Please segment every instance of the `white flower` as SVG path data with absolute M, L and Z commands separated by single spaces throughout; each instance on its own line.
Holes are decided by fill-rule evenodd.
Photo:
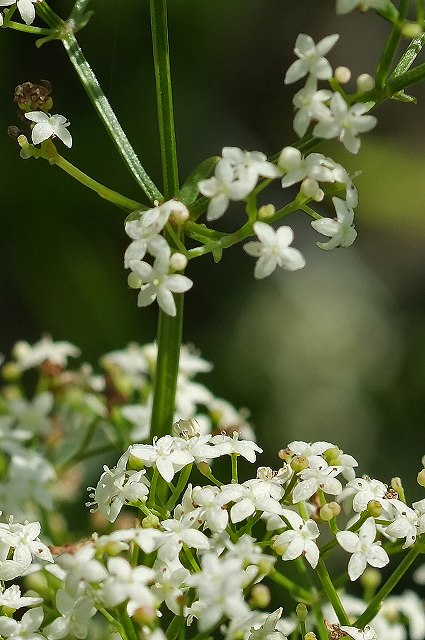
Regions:
M 303 441 L 294 441 L 289 443 L 287 448 L 298 456 L 302 456 L 308 458 L 311 456 L 318 456 L 322 454 L 327 450 L 332 448 L 335 446 L 333 444 L 325 441 L 320 441 L 312 443 L 308 443 Z
M 227 500 L 226 494 L 223 494 L 218 487 L 208 486 L 203 487 L 194 487 L 192 494 L 192 499 L 195 505 L 201 508 L 199 517 L 203 520 L 210 531 L 220 533 L 226 529 L 228 522 L 228 512 L 225 507 Z
M 186 276 L 179 274 L 170 274 L 170 250 L 167 244 L 156 257 L 153 266 L 141 261 L 132 260 L 131 267 L 132 270 L 140 280 L 138 284 L 141 288 L 138 298 L 138 306 L 143 307 L 150 305 L 157 299 L 159 306 L 164 312 L 173 317 L 176 315 L 176 308 L 173 293 L 182 293 L 188 291 L 192 286 L 193 282 Z
M 131 268 L 131 265 L 134 260 L 142 260 L 148 250 L 151 255 L 155 256 L 163 250 L 167 243 L 164 237 L 159 235 L 168 221 L 169 215 L 169 207 L 161 206 L 150 209 L 141 213 L 139 219 L 130 221 L 125 224 L 125 230 L 127 234 L 133 241 L 126 250 L 124 258 L 124 264 L 125 268 Z M 168 202 L 163 204 L 169 204 Z
M 39 366 L 44 362 L 48 362 L 62 368 L 66 366 L 68 356 L 77 357 L 80 355 L 80 350 L 74 345 L 68 342 L 64 341 L 53 342 L 50 336 L 44 336 L 40 341 L 31 346 L 31 345 L 23 341 L 16 343 L 13 349 L 13 354 L 16 359 L 20 370 L 24 371 L 31 368 Z
M 188 451 L 183 450 L 178 447 L 178 439 L 170 435 L 167 435 L 155 440 L 152 445 L 146 444 L 140 444 L 132 445 L 129 449 L 129 454 L 138 461 L 142 461 L 146 466 L 155 466 L 160 474 L 166 482 L 171 482 L 176 472 L 180 471 L 183 467 L 193 462 L 195 458 Z
M 294 130 L 300 138 L 304 136 L 312 120 L 320 120 L 327 115 L 328 110 L 323 103 L 332 97 L 332 92 L 328 90 L 317 90 L 317 79 L 313 76 L 309 76 L 305 86 L 293 96 L 293 102 L 294 105 L 297 110 L 293 123 Z
M 386 536 L 397 538 L 406 538 L 402 548 L 406 548 L 412 545 L 416 540 L 418 532 L 418 514 L 401 501 L 395 498 L 392 503 L 397 515 L 392 523 L 383 530 Z
M 25 566 L 30 566 L 33 556 L 48 562 L 54 562 L 49 548 L 39 540 L 38 536 L 41 530 L 41 526 L 39 522 L 27 523 L 23 524 L 11 522 L 7 525 L 0 524 L 1 532 L 0 536 L 2 541 L 14 548 L 13 560 Z
M 25 596 L 21 596 L 21 591 L 18 585 L 14 584 L 0 593 L 0 606 L 6 607 L 10 609 L 18 609 L 24 607 L 29 607 L 35 604 L 39 604 L 43 602 L 43 598 L 39 597 Z
M 246 172 L 238 175 L 232 163 L 223 157 L 217 164 L 215 170 L 215 175 L 208 179 L 200 181 L 198 184 L 199 191 L 205 196 L 211 199 L 207 211 L 207 220 L 211 221 L 217 219 L 222 216 L 227 208 L 230 201 L 237 201 L 244 200 L 254 188 L 256 180 L 253 172 Z
M 59 589 L 56 594 L 56 609 L 62 615 L 44 628 L 44 632 L 50 640 L 58 640 L 70 634 L 79 639 L 83 639 L 87 637 L 89 620 L 95 615 L 96 611 L 91 597 L 86 595 L 78 597 L 72 596 L 64 589 Z
M 278 266 L 291 271 L 300 269 L 305 266 L 305 260 L 300 251 L 289 246 L 292 243 L 294 235 L 292 229 L 287 226 L 279 227 L 276 232 L 270 225 L 259 221 L 254 224 L 254 230 L 261 242 L 250 242 L 244 245 L 244 250 L 250 255 L 258 258 L 254 272 L 254 277 L 260 279 L 269 276 L 275 269 Z
M 137 500 L 142 500 L 147 497 L 149 482 L 144 476 L 146 470 L 135 471 L 126 469 L 129 454 L 127 450 L 120 458 L 115 468 L 111 469 L 104 465 L 104 472 L 100 478 L 96 488 L 90 487 L 88 489 L 94 492 L 88 495 L 95 501 L 86 503 L 86 506 L 94 507 L 96 504 L 100 514 L 111 522 L 115 521 L 122 508 L 125 503 Z M 92 513 L 97 508 L 91 508 Z
M 31 24 L 35 18 L 35 12 L 34 3 L 40 2 L 40 0 L 17 0 L 16 4 L 19 12 L 22 18 L 27 25 Z M 0 0 L 0 6 L 9 6 L 15 3 L 15 0 Z
M 384 508 L 386 502 L 385 498 L 388 488 L 385 484 L 378 480 L 366 478 L 355 478 L 347 483 L 344 494 L 354 494 L 352 505 L 353 509 L 356 513 L 361 513 L 367 509 L 368 503 L 372 500 L 377 500 Z
M 151 401 L 146 405 L 125 405 L 121 407 L 121 413 L 125 419 L 133 425 L 133 428 L 130 433 L 130 437 L 133 442 L 138 442 L 146 440 L 149 436 L 150 430 L 151 408 Z
M 247 640 L 286 640 L 286 636 L 282 632 L 278 631 L 276 627 L 281 617 L 283 612 L 283 608 L 280 608 L 268 615 L 266 619 L 262 625 L 256 630 L 253 626 L 251 629 Z
M 423 602 L 417 594 L 410 590 L 406 590 L 400 595 L 396 595 L 390 596 L 383 601 L 382 606 L 379 613 L 381 617 L 394 623 L 392 626 L 400 627 L 403 623 L 400 619 L 403 615 L 407 618 L 409 626 L 409 635 L 412 640 L 423 640 L 425 637 L 425 615 Z M 403 640 L 406 636 L 406 632 L 403 624 L 402 628 L 403 632 Z M 373 624 L 376 628 L 376 619 L 374 619 Z M 386 639 L 388 636 L 379 636 Z
M 36 123 L 31 132 L 32 140 L 34 144 L 39 144 L 52 137 L 58 137 L 69 149 L 72 145 L 72 138 L 67 128 L 70 124 L 64 116 L 56 114 L 57 115 L 50 115 L 40 111 L 33 111 L 24 114 L 26 118 Z
M 345 626 L 341 626 L 340 629 L 350 637 L 354 640 L 379 640 L 373 628 L 368 625 L 362 630 L 355 627 Z
M 102 601 L 107 608 L 116 606 L 128 600 L 127 607 L 128 614 L 132 616 L 137 609 L 142 606 L 154 607 L 154 595 L 146 585 L 154 580 L 155 576 L 155 570 L 142 566 L 133 567 L 123 558 L 115 557 L 108 560 L 108 566 L 109 577 L 102 583 L 101 590 L 101 597 Z
M 178 563 L 172 564 L 157 562 L 154 566 L 156 573 L 155 581 L 151 590 L 158 602 L 160 603 L 164 601 L 170 611 L 177 615 L 181 615 L 181 604 L 183 593 L 187 590 L 186 583 L 190 575 L 189 571 Z
M 339 531 L 336 535 L 337 541 L 344 550 L 352 554 L 348 566 L 348 573 L 351 580 L 354 581 L 362 575 L 366 568 L 367 564 L 377 568 L 382 568 L 389 562 L 389 558 L 386 552 L 382 547 L 379 542 L 375 542 L 376 530 L 375 520 L 371 516 L 363 524 L 357 533 L 350 531 Z
M 162 526 L 165 532 L 160 542 L 160 547 L 158 551 L 158 556 L 161 560 L 170 561 L 174 561 L 177 557 L 184 543 L 189 547 L 197 549 L 210 549 L 210 542 L 206 535 L 194 527 L 199 526 L 197 519 L 201 509 L 197 509 L 182 516 L 179 520 L 175 519 L 170 519 L 162 521 Z
M 316 523 L 312 520 L 303 521 L 301 517 L 296 513 L 285 509 L 284 517 L 289 521 L 292 528 L 278 535 L 273 544 L 277 553 L 282 556 L 282 560 L 293 560 L 301 555 L 305 556 L 310 565 L 315 568 L 319 559 L 319 550 L 314 540 L 319 537 L 319 530 Z
M 235 430 L 232 437 L 225 434 L 220 434 L 216 436 L 212 436 L 211 443 L 221 451 L 218 455 L 236 454 L 240 455 L 252 463 L 256 461 L 256 452 L 262 453 L 262 449 L 254 442 L 249 440 L 243 440 L 239 439 L 239 433 Z
M 341 14 L 347 14 L 355 8 L 361 5 L 362 10 L 367 8 L 376 9 L 383 9 L 388 5 L 388 0 L 337 0 L 336 9 L 336 13 Z
M 293 503 L 307 500 L 320 489 L 324 492 L 334 495 L 338 495 L 342 490 L 342 486 L 339 480 L 334 477 L 342 471 L 339 467 L 329 466 L 324 459 L 319 456 L 312 455 L 308 457 L 309 467 L 299 473 L 302 481 L 297 484 L 293 491 Z
M 56 563 L 66 571 L 65 588 L 69 595 L 76 596 L 78 593 L 81 581 L 83 580 L 87 582 L 94 583 L 100 582 L 106 578 L 108 574 L 104 566 L 98 560 L 94 559 L 96 549 L 94 545 L 86 545 L 79 549 L 74 553 L 66 553 L 56 558 Z
M 322 249 L 326 250 L 330 250 L 336 247 L 349 247 L 355 240 L 357 236 L 357 232 L 353 226 L 354 213 L 353 209 L 349 208 L 344 200 L 334 197 L 332 199 L 337 215 L 335 219 L 327 218 L 323 218 L 311 221 L 311 226 L 320 233 L 331 238 L 328 242 L 324 243 L 318 242 L 317 246 Z
M 343 98 L 340 93 L 336 92 L 330 100 L 329 111 L 327 117 L 320 120 L 315 126 L 313 130 L 313 135 L 323 138 L 328 139 L 337 137 L 343 143 L 347 150 L 354 154 L 358 153 L 361 144 L 357 134 L 371 130 L 377 123 L 376 117 L 366 114 L 368 108 L 366 104 L 362 103 L 356 103 L 350 107 Z
M 39 628 L 44 616 L 43 609 L 42 607 L 37 607 L 28 611 L 24 614 L 19 622 L 11 618 L 4 616 L 0 616 L 0 634 L 5 638 L 13 638 L 13 640 L 44 640 L 44 636 L 38 633 L 35 633 Z
M 274 178 L 282 174 L 275 165 L 267 161 L 266 155 L 261 152 L 255 151 L 250 152 L 242 150 L 236 147 L 224 147 L 222 150 L 222 157 L 230 162 L 235 171 L 236 176 L 244 181 L 255 185 L 259 177 Z
M 299 34 L 296 41 L 294 51 L 298 58 L 289 68 L 286 73 L 285 80 L 285 84 L 289 84 L 295 82 L 309 73 L 320 80 L 329 79 L 332 75 L 332 69 L 328 61 L 323 56 L 330 51 L 339 38 L 337 34 L 328 36 L 319 41 L 316 46 L 311 37 L 305 34 Z
M 250 614 L 250 610 L 244 599 L 243 590 L 246 580 L 246 575 L 239 558 L 223 556 L 217 557 L 216 553 L 206 553 L 202 558 L 202 571 L 194 574 L 188 579 L 188 583 L 196 588 L 199 598 L 192 612 L 199 620 L 198 625 L 201 632 L 205 631 L 214 625 L 225 615 L 231 619 L 237 618 L 242 619 Z

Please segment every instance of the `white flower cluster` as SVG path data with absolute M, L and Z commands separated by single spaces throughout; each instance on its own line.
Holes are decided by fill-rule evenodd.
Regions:
M 138 298 L 138 306 L 145 307 L 157 300 L 159 307 L 170 316 L 176 316 L 176 308 L 173 293 L 182 293 L 188 291 L 193 284 L 191 280 L 182 274 L 174 273 L 185 268 L 187 261 L 183 255 L 177 252 L 173 254 L 166 240 L 161 234 L 172 215 L 180 224 L 190 216 L 186 207 L 180 202 L 173 199 L 141 213 L 138 219 L 126 222 L 125 229 L 132 241 L 125 254 L 124 267 L 132 269 L 128 281 L 130 287 L 141 289 Z M 153 265 L 143 260 L 147 252 L 153 257 Z
M 302 558 L 315 570 L 324 548 L 329 549 L 329 531 L 333 532 L 336 544 L 349 554 L 348 574 L 351 581 L 357 580 L 369 566 L 380 569 L 391 561 L 382 543 L 386 540 L 394 550 L 398 541 L 403 540 L 403 549 L 412 546 L 425 531 L 425 498 L 408 507 L 395 491 L 377 480 L 355 476 L 356 460 L 328 442 L 292 442 L 279 456 L 286 461 L 278 471 L 259 466 L 255 478 L 239 483 L 236 477 L 228 484 L 214 480 L 214 484 L 193 487 L 188 481 L 190 468 L 194 463 L 209 477 L 213 477 L 208 463 L 221 456 L 243 457 L 253 464 L 261 450 L 254 442 L 226 435 L 201 436 L 193 421 L 181 421 L 175 425 L 175 435 L 163 436 L 149 445 L 132 445 L 113 470 L 106 470 L 93 493 L 94 500 L 101 513 L 113 522 L 123 504 L 130 503 L 147 515 L 141 528 L 120 530 L 94 540 L 97 558 L 109 549 L 124 553 L 135 545 L 152 559 L 148 567 L 129 565 L 126 559 L 116 557 L 106 560 L 103 569 L 94 558 L 95 549 L 86 547 L 71 558 L 57 560 L 66 569 L 62 577 L 66 589 L 80 581 L 79 596 L 95 593 L 95 606 L 109 607 L 124 603 L 131 618 L 141 607 L 155 617 L 166 609 L 177 615 L 184 615 L 189 625 L 196 618 L 200 632 L 206 632 L 220 623 L 227 638 L 234 638 L 239 633 L 255 638 L 262 628 L 278 633 L 281 640 L 295 628 L 290 619 L 280 621 L 282 611 L 267 616 L 250 608 L 247 595 L 267 576 L 284 571 L 282 563 Z M 414 630 L 412 637 L 418 640 L 425 638 L 425 616 L 423 605 L 415 594 L 408 593 L 388 599 L 375 619 L 364 629 L 338 624 L 333 611 L 326 604 L 323 613 L 329 628 L 354 639 L 405 638 L 400 632 L 407 619 Z M 172 501 L 165 509 L 149 494 L 162 478 L 174 495 L 181 494 L 181 502 Z M 367 608 L 367 603 L 342 595 L 347 614 L 354 621 Z M 338 528 L 343 514 L 335 498 L 351 511 L 345 528 Z M 187 482 L 174 481 L 183 474 Z

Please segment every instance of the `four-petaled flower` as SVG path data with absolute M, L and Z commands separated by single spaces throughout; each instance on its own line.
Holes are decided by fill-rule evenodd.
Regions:
M 338 40 L 339 35 L 335 34 L 328 36 L 319 41 L 316 46 L 311 37 L 305 34 L 299 34 L 296 41 L 294 51 L 298 58 L 289 68 L 286 73 L 285 80 L 285 84 L 290 84 L 309 74 L 321 80 L 329 79 L 332 75 L 332 69 L 328 61 L 324 57 L 330 50 Z
M 50 115 L 40 111 L 25 112 L 25 117 L 35 123 L 32 129 L 31 134 L 32 140 L 34 144 L 39 144 L 52 137 L 58 137 L 69 149 L 72 145 L 72 138 L 67 128 L 70 124 L 64 116 L 56 114 L 57 115 Z
M 291 271 L 300 269 L 305 266 L 305 260 L 300 251 L 289 246 L 292 242 L 294 235 L 292 229 L 287 226 L 282 226 L 276 231 L 268 224 L 259 221 L 254 224 L 254 230 L 258 237 L 260 242 L 250 242 L 244 245 L 244 250 L 250 255 L 258 258 L 255 268 L 254 273 L 255 278 L 259 279 L 269 276 L 278 266 Z
M 334 205 L 336 213 L 336 218 L 322 218 L 312 221 L 311 225 L 315 230 L 324 235 L 331 238 L 327 243 L 317 242 L 318 247 L 325 250 L 330 250 L 337 247 L 349 247 L 355 240 L 357 236 L 357 232 L 353 226 L 354 212 L 352 208 L 348 207 L 346 201 L 333 196 L 332 201 Z
M 367 564 L 377 568 L 382 568 L 389 562 L 389 558 L 386 552 L 382 547 L 379 542 L 375 542 L 376 532 L 376 525 L 373 517 L 369 517 L 362 525 L 357 533 L 350 531 L 339 531 L 336 535 L 337 541 L 344 550 L 352 554 L 348 566 L 348 573 L 351 581 L 355 581 L 362 575 L 366 568 Z
M 35 10 L 34 3 L 40 2 L 42 0 L 17 0 L 16 4 L 19 12 L 22 18 L 27 25 L 30 25 L 34 21 L 35 17 Z M 15 0 L 0 0 L 0 7 L 9 6 L 15 3 Z

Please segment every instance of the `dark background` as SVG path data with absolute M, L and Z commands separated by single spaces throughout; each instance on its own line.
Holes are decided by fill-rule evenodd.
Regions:
M 190 265 L 188 274 L 196 283 L 187 296 L 184 340 L 195 344 L 215 366 L 214 373 L 203 380 L 220 396 L 251 409 L 260 442 L 273 453 L 292 439 L 331 440 L 359 459 L 361 472 L 388 481 L 392 475 L 405 475 L 412 500 L 424 497 L 414 481 L 425 449 L 425 335 L 424 280 L 425 208 L 424 87 L 412 88 L 419 105 L 389 103 L 374 111 L 380 121 L 375 131 L 364 136 L 360 154 L 352 157 L 336 142 L 327 143 L 324 151 L 353 171 L 364 171 L 357 181 L 361 196 L 356 221 L 359 237 L 351 249 L 322 252 L 314 245 L 320 239 L 300 213 L 287 219 L 297 234 L 294 245 L 306 254 L 307 268 L 297 273 L 280 272 L 258 283 L 253 278 L 254 261 L 238 247 L 227 251 L 218 266 L 208 256 Z M 156 309 L 139 310 L 136 305 L 136 292 L 127 288 L 122 256 L 129 241 L 123 230 L 123 213 L 42 160 L 20 160 L 16 143 L 6 135 L 7 126 L 19 124 L 12 98 L 16 84 L 48 78 L 53 86 L 54 110 L 69 117 L 74 141 L 72 149 L 60 148 L 64 156 L 97 180 L 137 200 L 143 198 L 99 122 L 58 41 L 36 49 L 34 36 L 1 30 L 2 89 L 0 96 L 1 219 L 0 320 L 1 350 L 6 356 L 17 339 L 36 341 L 44 331 L 80 346 L 86 360 L 95 364 L 102 353 L 125 346 L 129 341 L 149 342 L 155 338 Z M 232 0 L 207 1 L 170 1 L 170 35 L 178 150 L 182 180 L 203 158 L 219 153 L 224 144 L 272 154 L 294 141 L 291 98 L 297 87 L 283 85 L 285 71 L 294 58 L 292 51 L 297 34 L 304 31 L 318 39 L 337 31 L 342 37 L 329 56 L 333 65 L 349 65 L 354 76 L 373 71 L 390 27 L 371 12 L 336 18 L 334 1 Z M 93 0 L 90 6 L 96 13 L 77 37 L 149 175 L 161 186 L 148 4 L 139 0 Z M 236 205 L 219 224 L 222 229 L 233 229 L 239 212 Z M 65 18 L 72 3 L 52 0 L 51 7 Z M 268 195 L 277 204 L 285 202 L 278 187 Z

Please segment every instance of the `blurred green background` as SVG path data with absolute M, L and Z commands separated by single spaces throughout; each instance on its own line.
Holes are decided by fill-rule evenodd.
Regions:
M 364 138 L 359 156 L 350 156 L 335 142 L 326 145 L 326 152 L 352 171 L 364 171 L 357 181 L 361 196 L 356 221 L 359 237 L 352 249 L 321 252 L 314 243 L 320 239 L 300 213 L 287 219 L 296 232 L 295 246 L 307 256 L 307 268 L 293 274 L 281 270 L 266 281 L 253 281 L 253 261 L 238 247 L 226 252 L 218 266 L 208 256 L 191 264 L 187 274 L 196 282 L 187 296 L 184 340 L 195 344 L 215 366 L 214 373 L 203 380 L 221 397 L 250 408 L 259 439 L 271 453 L 293 439 L 331 440 L 361 460 L 361 472 L 386 480 L 395 475 L 410 476 L 411 499 L 423 497 L 414 481 L 425 449 L 425 284 L 423 263 L 425 243 L 425 148 L 424 85 L 411 90 L 418 99 L 418 106 L 392 102 L 377 109 L 378 127 Z M 17 339 L 37 340 L 44 331 L 80 346 L 86 360 L 95 364 L 102 353 L 125 346 L 130 341 L 149 342 L 155 338 L 156 309 L 138 310 L 135 291 L 127 289 L 122 257 L 128 241 L 123 229 L 123 213 L 42 160 L 20 160 L 16 143 L 5 134 L 8 125 L 19 125 L 13 100 L 14 87 L 21 82 L 47 79 L 53 84 L 54 112 L 70 118 L 74 145 L 64 156 L 99 181 L 135 199 L 142 198 L 89 103 L 58 41 L 36 49 L 32 35 L 1 31 L 2 89 L 0 94 L 1 166 L 1 246 L 0 293 L 1 351 L 6 354 Z M 342 38 L 329 56 L 333 65 L 349 65 L 354 76 L 373 71 L 389 27 L 373 14 L 336 17 L 334 1 L 230 0 L 171 0 L 169 19 L 177 137 L 182 180 L 205 157 L 220 153 L 223 144 L 274 153 L 294 141 L 291 99 L 295 89 L 282 83 L 298 32 L 307 32 L 317 39 L 338 31 Z M 95 13 L 87 27 L 78 34 L 80 43 L 148 173 L 160 185 L 160 166 L 147 0 L 92 0 L 90 7 Z M 64 0 L 52 0 L 51 7 L 65 18 L 72 4 Z M 220 221 L 221 229 L 233 229 L 238 206 Z M 271 202 L 283 202 L 279 187 L 269 192 Z

